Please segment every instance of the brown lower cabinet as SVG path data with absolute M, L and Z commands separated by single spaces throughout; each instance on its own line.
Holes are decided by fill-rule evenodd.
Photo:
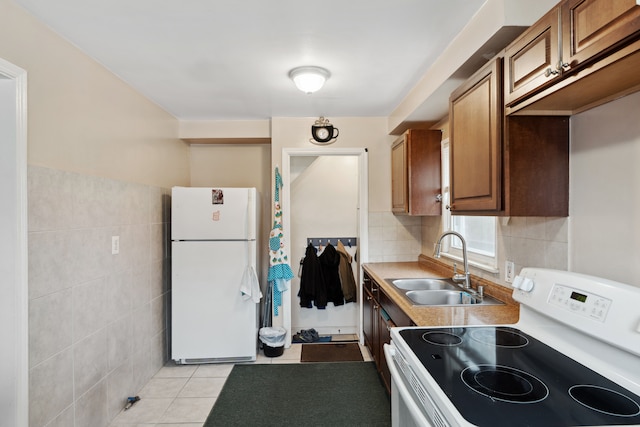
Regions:
M 413 324 L 410 319 L 391 299 L 378 284 L 365 271 L 364 278 L 363 325 L 363 331 L 365 344 L 371 353 L 377 369 L 389 393 L 391 388 L 391 376 L 386 361 L 383 350 L 383 345 L 390 342 L 390 328 L 397 326 L 412 326 Z

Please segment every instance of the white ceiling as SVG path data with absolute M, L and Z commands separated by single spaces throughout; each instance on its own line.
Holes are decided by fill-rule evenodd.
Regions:
M 486 0 L 328 0 L 322 1 L 292 0 L 14 0 L 32 14 L 147 97 L 180 120 L 253 120 L 274 117 L 305 117 L 388 116 L 396 107 Z M 316 65 L 329 69 L 332 75 L 322 90 L 310 96 L 298 91 L 288 77 L 289 69 L 304 65 Z

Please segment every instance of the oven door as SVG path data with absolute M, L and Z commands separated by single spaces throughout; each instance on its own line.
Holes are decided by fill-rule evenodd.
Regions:
M 423 427 L 421 426 L 433 427 L 434 425 L 428 418 L 425 410 L 421 407 L 420 402 L 408 379 L 400 369 L 396 358 L 401 358 L 392 342 L 391 344 L 384 344 L 384 352 L 388 367 L 391 373 L 391 395 L 392 427 Z M 409 367 L 405 365 L 405 370 Z

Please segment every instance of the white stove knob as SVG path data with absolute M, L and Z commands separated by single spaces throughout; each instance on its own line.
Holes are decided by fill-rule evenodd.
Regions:
M 524 278 L 524 279 L 520 288 L 522 290 L 526 292 L 530 292 L 533 290 L 534 286 L 534 282 L 532 279 L 528 278 Z
M 512 285 L 514 289 L 520 289 L 522 285 L 523 281 L 524 278 L 522 276 L 518 275 L 514 278 Z

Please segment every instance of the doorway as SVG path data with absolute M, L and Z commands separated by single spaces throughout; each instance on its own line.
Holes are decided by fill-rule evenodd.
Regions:
M 287 331 L 286 347 L 291 345 L 291 334 L 297 330 L 314 328 L 322 334 L 355 334 L 362 344 L 362 308 L 360 283 L 362 274 L 361 265 L 368 259 L 368 163 L 366 148 L 349 149 L 332 148 L 314 149 L 290 149 L 284 148 L 282 158 L 283 193 L 281 202 L 283 209 L 283 225 L 286 246 L 289 250 L 290 260 L 293 271 L 297 272 L 309 238 L 356 238 L 349 249 L 349 242 L 343 242 L 348 252 L 354 254 L 353 268 L 357 289 L 357 301 L 340 306 L 329 304 L 325 310 L 312 309 L 300 307 L 297 295 L 300 284 L 299 276 L 292 279 L 289 290 L 283 295 L 282 310 L 282 325 Z
M 0 283 L 0 340 L 3 344 L 0 354 L 0 425 L 27 426 L 28 422 L 28 328 L 27 245 L 27 161 L 26 116 L 27 82 L 26 71 L 0 58 L 0 176 L 0 196 L 5 203 L 0 213 L 0 235 L 5 237 L 0 242 L 0 275 L 3 279 Z

